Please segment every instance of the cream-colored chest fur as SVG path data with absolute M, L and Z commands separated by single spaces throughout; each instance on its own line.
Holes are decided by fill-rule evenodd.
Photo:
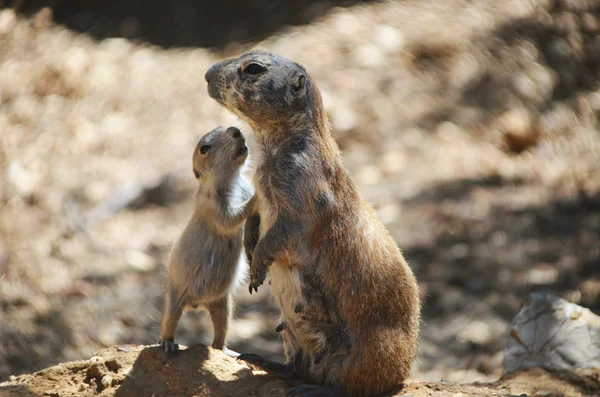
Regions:
M 293 322 L 293 317 L 297 316 L 294 310 L 296 306 L 302 299 L 301 288 L 301 278 L 298 269 L 292 269 L 289 265 L 289 260 L 285 259 L 281 259 L 273 262 L 269 269 L 269 274 L 271 282 L 272 293 L 279 305 L 285 318 L 289 319 L 288 321 Z M 260 238 L 263 238 L 266 232 L 272 227 L 276 220 L 277 214 L 277 210 L 275 206 L 267 200 L 255 177 L 256 192 L 258 200 L 259 212 L 261 217 L 260 228 Z

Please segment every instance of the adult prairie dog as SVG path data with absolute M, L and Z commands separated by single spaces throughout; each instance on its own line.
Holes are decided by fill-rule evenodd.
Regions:
M 171 252 L 168 268 L 168 279 L 165 290 L 165 302 L 161 328 L 160 343 L 168 354 L 178 350 L 178 346 L 174 341 L 175 330 L 184 309 L 201 307 L 210 313 L 214 331 L 213 348 L 226 350 L 225 345 L 231 313 L 231 293 L 245 277 L 247 265 L 242 252 L 243 223 L 252 211 L 255 200 L 251 183 L 243 177 L 242 172 L 248 156 L 248 150 L 245 139 L 239 129 L 218 127 L 202 137 L 193 152 L 193 172 L 200 185 L 195 197 L 194 214 Z
M 368 397 L 390 391 L 400 386 L 408 376 L 417 352 L 420 308 L 417 282 L 397 245 L 370 206 L 362 200 L 344 166 L 339 148 L 332 137 L 319 90 L 304 68 L 292 61 L 264 51 L 252 51 L 216 64 L 205 73 L 209 95 L 249 124 L 255 133 L 258 159 L 255 182 L 259 223 L 258 241 L 245 246 L 251 252 L 250 287 L 256 290 L 270 273 L 272 292 L 282 311 L 282 325 L 277 329 L 282 332 L 288 365 L 280 364 L 252 354 L 244 354 L 239 358 L 282 376 L 300 376 L 314 385 L 301 385 L 288 395 Z

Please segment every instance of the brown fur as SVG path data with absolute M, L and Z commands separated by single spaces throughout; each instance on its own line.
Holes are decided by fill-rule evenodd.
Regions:
M 161 343 L 166 352 L 170 353 L 179 349 L 173 340 L 175 330 L 184 309 L 200 307 L 209 310 L 214 330 L 213 348 L 225 349 L 228 326 L 231 315 L 231 292 L 245 277 L 246 264 L 242 255 L 242 226 L 244 221 L 254 210 L 255 200 L 250 183 L 242 177 L 241 172 L 248 153 L 244 138 L 237 128 L 231 127 L 226 130 L 220 127 L 203 136 L 195 149 L 193 157 L 193 173 L 199 181 L 199 188 L 195 198 L 196 202 L 193 216 L 171 252 L 169 266 L 169 275 L 165 291 L 165 304 L 161 327 Z M 203 147 L 208 149 L 202 154 Z
M 262 51 L 253 51 L 215 65 L 206 73 L 209 95 L 250 124 L 256 135 L 259 152 L 255 184 L 258 203 L 260 238 L 245 247 L 252 255 L 250 288 L 258 289 L 270 271 L 273 295 L 280 306 L 285 327 L 282 331 L 288 365 L 294 367 L 295 372 L 314 383 L 334 388 L 350 396 L 373 396 L 396 388 L 407 378 L 417 352 L 420 307 L 416 280 L 395 242 L 377 217 L 373 209 L 361 199 L 343 164 L 341 153 L 332 137 L 318 88 L 303 67 L 284 58 Z M 268 361 L 253 355 L 242 355 L 247 361 L 260 364 Z

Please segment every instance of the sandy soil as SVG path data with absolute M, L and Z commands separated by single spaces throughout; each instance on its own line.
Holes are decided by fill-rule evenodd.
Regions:
M 177 357 L 167 359 L 164 352 L 158 347 L 123 345 L 103 349 L 89 359 L 59 364 L 30 375 L 12 376 L 10 381 L 0 384 L 0 394 L 4 397 L 24 397 L 45 396 L 62 397 L 73 396 L 128 397 L 177 396 L 202 397 L 206 396 L 241 397 L 250 396 L 273 397 L 284 397 L 291 388 L 302 384 L 300 380 L 286 381 L 276 379 L 259 370 L 254 369 L 212 348 L 200 346 L 181 351 Z M 387 396 L 442 397 L 463 397 L 487 396 L 491 397 L 534 396 L 580 397 L 597 395 L 600 390 L 600 371 L 561 372 L 532 369 L 508 375 L 496 382 L 456 385 L 445 382 L 430 382 L 412 381 Z
M 412 379 L 452 382 L 492 381 L 500 377 L 507 326 L 529 291 L 548 291 L 600 313 L 600 136 L 598 132 L 600 51 L 600 6 L 588 0 L 418 1 L 371 3 L 328 11 L 309 25 L 279 29 L 263 41 L 210 50 L 199 48 L 164 48 L 134 40 L 116 38 L 99 40 L 50 22 L 45 13 L 29 19 L 16 18 L 10 10 L 0 10 L 0 380 L 62 362 L 90 357 L 100 348 L 117 344 L 152 344 L 157 340 L 166 254 L 189 217 L 194 184 L 190 167 L 191 153 L 197 140 L 216 125 L 242 124 L 208 98 L 203 74 L 214 61 L 253 45 L 268 49 L 303 63 L 319 85 L 349 169 L 363 197 L 372 203 L 398 242 L 419 279 L 424 306 L 421 351 Z M 231 328 L 232 349 L 281 358 L 281 346 L 275 331 L 277 312 L 265 288 L 251 297 L 244 288 L 236 296 L 236 317 Z M 177 340 L 187 345 L 211 341 L 210 323 L 201 315 L 190 313 L 180 323 Z M 124 196 L 136 187 L 160 183 L 160 187 L 120 212 L 110 212 L 111 198 Z

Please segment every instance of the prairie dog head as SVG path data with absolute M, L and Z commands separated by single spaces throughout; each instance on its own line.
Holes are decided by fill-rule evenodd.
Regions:
M 202 137 L 196 146 L 193 156 L 193 171 L 194 175 L 199 181 L 206 180 L 218 180 L 231 177 L 243 166 L 248 156 L 248 149 L 245 138 L 239 129 L 235 127 L 226 128 L 219 126 Z
M 318 122 L 324 118 L 320 93 L 304 68 L 291 60 L 260 50 L 255 50 L 243 54 L 237 58 L 228 59 L 214 65 L 206 72 L 205 77 L 208 83 L 208 94 L 215 100 L 250 124 L 257 133 L 271 125 L 278 124 L 288 125 L 298 123 L 300 119 L 308 117 L 314 119 Z

